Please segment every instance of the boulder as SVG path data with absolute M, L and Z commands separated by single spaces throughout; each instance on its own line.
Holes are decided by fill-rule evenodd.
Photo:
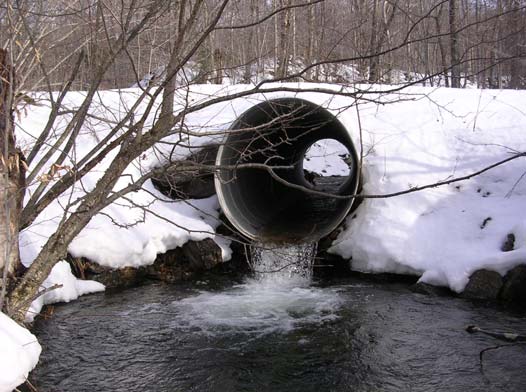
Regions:
M 503 279 L 498 272 L 482 269 L 476 271 L 470 276 L 469 281 L 461 295 L 463 298 L 493 300 L 498 298 L 501 289 L 503 285 Z
M 222 255 L 221 248 L 211 239 L 206 239 L 198 242 L 192 241 L 188 242 L 180 248 L 176 248 L 158 256 L 154 264 L 145 267 L 147 276 L 159 280 L 172 283 L 192 278 L 196 273 L 203 272 L 212 268 L 222 263 Z
M 429 296 L 434 297 L 444 296 L 448 296 L 452 294 L 451 290 L 447 287 L 437 286 L 422 282 L 418 282 L 408 287 L 412 292 Z
M 152 179 L 153 185 L 163 194 L 173 199 L 196 199 L 209 197 L 215 194 L 214 177 L 214 173 L 211 168 L 215 163 L 218 148 L 217 144 L 204 147 L 184 160 L 171 162 L 163 167 L 156 169 L 156 174 Z
M 145 274 L 143 270 L 131 267 L 126 267 L 118 269 L 114 269 L 100 265 L 85 258 L 75 258 L 68 255 L 67 260 L 71 266 L 72 272 L 77 278 L 90 280 L 94 280 L 103 284 L 108 288 L 121 288 L 134 286 L 141 282 L 145 278 Z
M 506 238 L 506 239 L 501 247 L 501 250 L 504 252 L 508 252 L 514 250 L 515 239 L 515 235 L 513 233 L 509 233 Z
M 503 301 L 517 303 L 517 304 L 526 305 L 526 265 L 521 265 L 514 268 L 508 272 L 504 278 L 504 284 L 500 293 L 500 297 Z

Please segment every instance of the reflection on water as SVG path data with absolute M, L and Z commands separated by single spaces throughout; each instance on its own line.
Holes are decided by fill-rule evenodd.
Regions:
M 352 280 L 310 285 L 279 285 L 250 280 L 240 284 L 212 280 L 185 286 L 154 284 L 127 290 L 83 297 L 78 301 L 57 307 L 51 320 L 38 320 L 34 330 L 44 347 L 40 363 L 32 377 L 39 391 L 337 391 L 522 391 L 526 381 L 526 347 L 520 346 L 494 350 L 485 354 L 483 375 L 479 362 L 479 351 L 499 343 L 492 338 L 482 335 L 470 335 L 463 330 L 466 325 L 475 324 L 490 330 L 509 329 L 524 333 L 526 328 L 525 316 L 452 298 L 435 298 L 412 293 L 404 285 L 380 284 Z

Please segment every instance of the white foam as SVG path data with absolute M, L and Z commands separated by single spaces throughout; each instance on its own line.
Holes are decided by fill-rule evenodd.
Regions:
M 246 283 L 221 292 L 202 292 L 196 296 L 172 303 L 177 311 L 177 325 L 184 328 L 197 329 L 210 334 L 225 333 L 244 333 L 258 335 L 278 332 L 285 333 L 307 324 L 319 324 L 337 318 L 336 312 L 342 303 L 337 290 L 314 287 L 296 287 L 292 284 L 280 284 L 279 280 L 274 283 L 251 280 Z
M 316 244 L 304 244 L 303 245 L 283 247 L 259 246 L 252 248 L 252 265 L 255 271 L 255 277 L 242 284 L 220 292 L 200 292 L 198 295 L 172 303 L 177 312 L 176 323 L 178 327 L 200 330 L 208 334 L 243 333 L 259 336 L 271 333 L 284 333 L 308 324 L 318 324 L 335 319 L 341 302 L 338 292 L 334 289 L 309 286 Z

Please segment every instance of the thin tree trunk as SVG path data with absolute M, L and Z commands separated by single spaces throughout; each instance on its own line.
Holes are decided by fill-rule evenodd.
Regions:
M 445 85 L 445 87 L 449 87 L 449 80 L 447 62 L 446 49 L 444 41 L 442 37 L 440 36 L 442 32 L 441 30 L 441 26 L 443 10 L 443 5 L 440 5 L 438 16 L 435 19 L 435 25 L 436 33 L 439 37 L 438 40 L 441 60 L 441 64 Z
M 458 0 L 449 0 L 449 8 L 450 48 L 451 87 L 456 88 L 460 88 L 459 47 L 458 21 Z
M 244 68 L 243 83 L 250 83 L 252 74 L 253 54 L 257 52 L 253 50 L 254 44 L 255 27 L 253 27 L 248 29 L 248 37 L 244 44 Z M 250 0 L 250 20 L 254 21 L 257 20 L 256 7 L 255 0 Z M 256 48 L 258 47 L 256 42 Z
M 521 47 L 522 43 L 520 38 L 521 28 L 520 24 L 521 22 L 521 15 L 519 10 L 520 6 L 520 0 L 510 0 L 509 9 L 516 9 L 510 15 L 510 21 L 509 25 L 512 31 L 510 42 L 510 50 L 512 57 L 510 67 L 510 81 L 509 88 L 513 89 L 517 89 L 521 88 L 521 58 L 522 54 Z
M 19 228 L 18 224 L 23 202 L 25 173 L 22 154 L 15 145 L 13 114 L 14 100 L 14 71 L 10 63 L 7 50 L 0 49 L 0 146 L 1 150 L 0 169 L 0 277 L 0 311 L 3 310 L 5 297 L 10 287 L 13 278 L 22 272 L 23 267 L 20 262 L 19 256 L 18 237 Z
M 307 31 L 308 37 L 306 59 L 306 65 L 309 66 L 315 62 L 313 54 L 314 52 L 314 44 L 315 40 L 314 36 L 316 21 L 314 5 L 310 5 L 308 8 L 308 21 L 307 25 L 308 33 Z M 312 80 L 314 73 L 312 67 L 308 71 L 306 76 L 308 80 Z
M 378 20 L 377 9 L 379 5 L 376 0 L 374 3 L 372 28 L 370 46 L 371 44 L 370 50 L 374 56 L 370 58 L 369 67 L 369 82 L 374 83 L 378 81 L 382 75 L 381 76 L 380 63 L 380 52 L 385 42 L 389 40 L 390 32 L 390 28 L 395 16 L 396 7 L 392 7 L 390 13 L 388 10 L 389 2 L 384 1 L 381 7 L 381 28 L 378 27 Z M 396 1 L 393 1 L 394 5 L 396 5 Z
M 369 72 L 368 80 L 371 84 L 378 80 L 378 72 L 379 58 L 376 52 L 377 45 L 376 42 L 378 41 L 377 16 L 378 0 L 373 0 L 372 11 L 372 20 L 371 25 L 369 47 L 368 54 L 372 55 L 369 61 Z
M 291 23 L 291 12 L 288 8 L 287 10 L 280 12 L 278 20 L 279 20 L 278 29 L 278 49 L 276 77 L 281 78 L 286 77 L 288 72 L 289 59 L 290 55 L 290 48 L 289 39 Z M 290 0 L 280 0 L 279 7 L 285 7 L 290 5 Z

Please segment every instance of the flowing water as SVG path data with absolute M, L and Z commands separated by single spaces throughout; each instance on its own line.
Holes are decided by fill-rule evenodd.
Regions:
M 490 330 L 509 330 L 526 333 L 525 314 L 449 297 L 431 297 L 409 291 L 406 285 L 393 283 L 376 283 L 356 278 L 309 282 L 310 261 L 315 250 L 306 246 L 293 250 L 256 248 L 252 262 L 258 274 L 241 282 L 232 282 L 231 278 L 210 275 L 202 280 L 182 285 L 152 284 L 121 291 L 112 291 L 83 297 L 73 303 L 56 306 L 52 318 L 36 322 L 34 331 L 45 349 L 31 379 L 39 391 L 219 391 L 317 391 L 524 391 L 526 384 L 526 346 L 507 346 L 485 352 L 481 363 L 478 356 L 481 350 L 503 343 L 484 335 L 471 335 L 464 331 L 465 325 L 474 324 Z M 282 265 L 272 258 L 279 253 L 286 255 Z M 298 254 L 305 263 L 291 262 Z
M 309 285 L 311 281 L 313 272 L 313 266 L 317 248 L 317 242 L 292 245 L 285 245 L 256 243 L 251 246 L 250 253 L 250 263 L 255 275 L 255 280 L 261 283 L 272 283 L 277 286 L 282 285 Z

